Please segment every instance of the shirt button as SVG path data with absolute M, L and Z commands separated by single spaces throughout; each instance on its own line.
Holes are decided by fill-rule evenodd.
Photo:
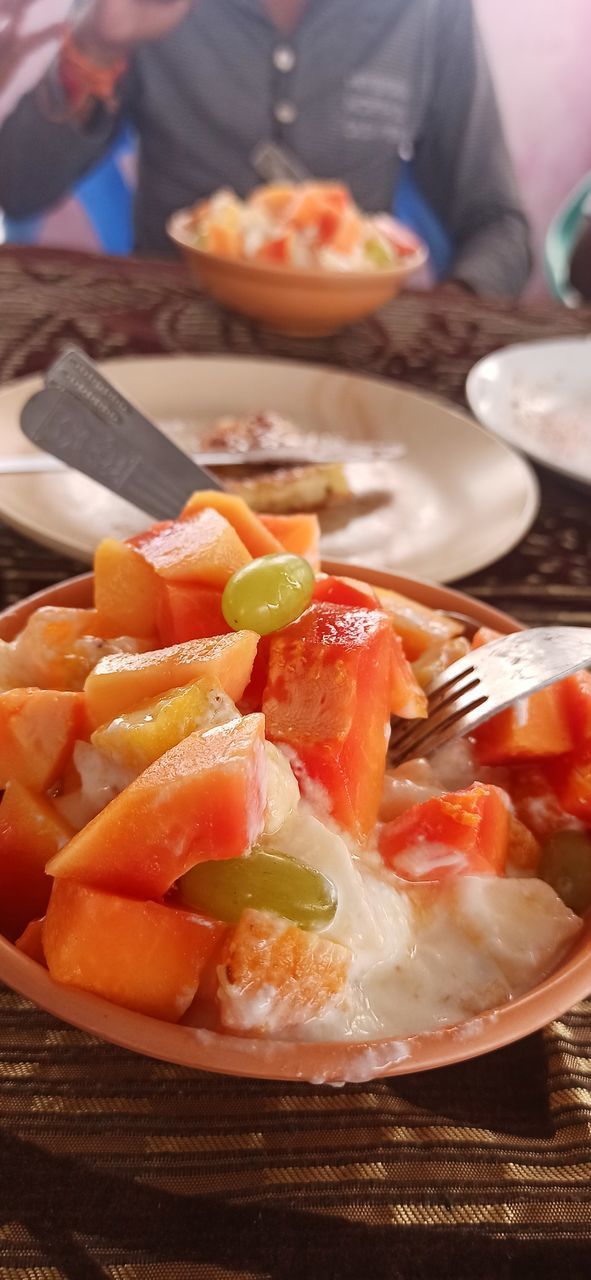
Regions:
M 287 45 L 278 45 L 273 52 L 273 63 L 276 69 L 282 72 L 287 73 L 291 72 L 295 65 L 296 58 L 293 49 Z
M 280 124 L 289 125 L 294 123 L 297 117 L 297 110 L 294 104 L 288 101 L 280 101 L 275 104 L 274 111 L 275 118 Z

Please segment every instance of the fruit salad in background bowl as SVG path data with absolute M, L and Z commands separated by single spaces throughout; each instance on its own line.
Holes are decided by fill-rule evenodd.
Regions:
M 74 580 L 17 606 L 3 615 L 0 654 L 0 931 L 0 978 L 66 1021 L 138 1051 L 185 1065 L 246 1075 L 340 1083 L 451 1063 L 489 1050 L 536 1029 L 586 995 L 591 985 L 591 836 L 591 679 L 581 674 L 544 690 L 433 757 L 390 769 L 386 749 L 399 720 L 426 715 L 425 684 L 469 647 L 515 627 L 510 619 L 453 591 L 348 566 L 318 564 L 316 517 L 277 520 L 253 513 L 239 497 L 217 492 L 195 494 L 177 520 L 160 523 L 124 543 L 108 538 L 97 547 L 93 577 Z M 447 610 L 471 615 L 482 627 L 471 641 Z
M 168 233 L 181 251 L 195 277 L 219 302 L 277 329 L 309 336 L 330 333 L 371 313 L 398 293 L 408 278 L 425 263 L 428 252 L 414 233 L 387 214 L 365 215 L 356 207 L 347 188 L 340 184 L 315 182 L 295 185 L 273 184 L 255 190 L 244 202 L 230 190 L 222 190 L 192 209 L 180 210 L 168 222 Z

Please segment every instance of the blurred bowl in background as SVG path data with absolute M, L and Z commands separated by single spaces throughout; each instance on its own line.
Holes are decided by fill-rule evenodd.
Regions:
M 391 267 L 364 271 L 340 271 L 321 268 L 298 268 L 226 257 L 196 248 L 194 241 L 194 210 L 186 209 L 173 214 L 167 224 L 167 232 L 182 254 L 193 277 L 216 301 L 273 329 L 296 336 L 326 336 L 369 315 L 397 295 L 409 279 L 426 261 L 428 254 L 424 245 Z

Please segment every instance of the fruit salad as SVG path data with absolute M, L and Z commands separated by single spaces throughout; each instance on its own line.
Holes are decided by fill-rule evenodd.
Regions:
M 182 1020 L 230 1036 L 343 1041 L 407 1036 L 463 1022 L 522 994 L 551 972 L 576 938 L 591 900 L 591 680 L 586 672 L 543 690 L 432 757 L 391 769 L 387 745 L 402 721 L 427 716 L 426 686 L 436 673 L 474 645 L 495 642 L 484 628 L 469 642 L 458 622 L 387 589 L 319 571 L 316 518 L 266 519 L 229 493 L 198 492 L 179 516 L 124 542 L 107 537 L 96 550 L 93 608 L 38 607 L 15 640 L 0 644 L 0 931 L 56 981 L 168 1023 Z
M 196 248 L 216 255 L 280 267 L 311 268 L 343 272 L 387 270 L 419 254 L 422 244 L 411 231 L 387 214 L 365 215 L 356 206 L 347 188 L 339 183 L 308 182 L 299 184 L 270 184 L 257 189 L 244 201 L 231 190 L 221 189 L 192 212 L 189 224 Z

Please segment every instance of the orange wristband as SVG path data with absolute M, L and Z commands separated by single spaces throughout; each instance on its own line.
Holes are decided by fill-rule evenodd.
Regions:
M 60 80 L 72 107 L 79 109 L 92 99 L 104 103 L 110 110 L 117 106 L 117 84 L 128 68 L 128 60 L 124 55 L 110 66 L 104 67 L 97 64 L 77 47 L 73 33 L 69 30 L 62 44 L 59 63 Z

